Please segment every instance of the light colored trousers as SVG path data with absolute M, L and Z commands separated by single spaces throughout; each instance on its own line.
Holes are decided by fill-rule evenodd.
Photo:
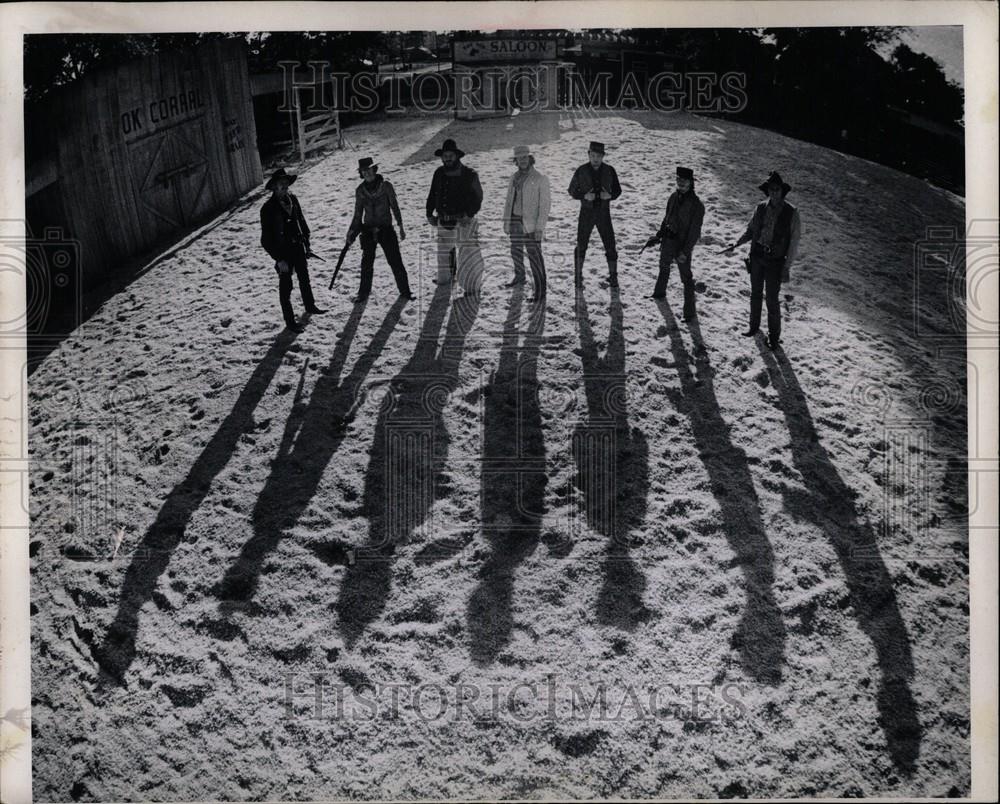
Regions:
M 438 265 L 437 278 L 438 284 L 445 284 L 451 281 L 451 253 L 455 251 L 456 280 L 459 286 L 467 292 L 476 293 L 480 291 L 485 267 L 478 240 L 478 222 L 476 218 L 460 220 L 455 228 L 448 229 L 441 225 L 437 225 L 437 259 Z

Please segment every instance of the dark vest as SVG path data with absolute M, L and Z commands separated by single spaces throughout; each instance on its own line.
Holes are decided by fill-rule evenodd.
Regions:
M 791 230 L 792 220 L 795 209 L 792 205 L 785 201 L 782 209 L 775 223 L 772 240 L 769 253 L 763 250 L 755 240 L 752 246 L 752 250 L 756 249 L 760 253 L 773 259 L 779 259 L 783 260 L 786 256 L 791 242 Z M 768 203 L 764 201 L 757 205 L 754 216 L 754 229 L 759 232 L 763 231 L 764 219 Z

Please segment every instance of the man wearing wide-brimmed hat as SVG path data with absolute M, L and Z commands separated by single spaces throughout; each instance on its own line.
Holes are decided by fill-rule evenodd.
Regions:
M 372 285 L 376 245 L 380 245 L 393 273 L 399 294 L 408 299 L 413 298 L 408 282 L 408 276 L 400 254 L 399 241 L 405 239 L 405 232 L 397 199 L 393 186 L 378 173 L 378 167 L 370 156 L 359 160 L 359 174 L 363 180 L 356 188 L 354 213 L 346 239 L 349 244 L 360 234 L 362 249 L 361 278 L 357 301 L 368 299 Z M 392 224 L 393 217 L 399 226 L 398 239 Z
M 749 264 L 751 283 L 750 321 L 748 330 L 742 334 L 749 337 L 757 334 L 761 320 L 762 298 L 766 299 L 768 318 L 768 345 L 773 349 L 779 347 L 781 331 L 781 317 L 779 296 L 781 283 L 788 280 L 790 267 L 797 253 L 801 227 L 799 212 L 784 199 L 792 188 L 777 172 L 773 172 L 758 188 L 768 197 L 757 205 L 746 230 L 733 247 L 751 241 Z
M 551 205 L 550 187 L 548 179 L 534 167 L 535 159 L 527 145 L 519 145 L 514 148 L 514 161 L 518 169 L 510 178 L 503 214 L 504 231 L 509 235 L 511 253 L 514 266 L 514 277 L 508 287 L 525 283 L 524 254 L 526 249 L 535 293 L 528 301 L 543 301 L 546 291 L 546 277 L 541 245 Z
M 476 216 L 482 206 L 483 194 L 477 172 L 460 162 L 464 154 L 453 139 L 448 138 L 434 154 L 441 158 L 442 164 L 434 173 L 426 204 L 427 223 L 437 228 L 438 273 L 435 281 L 439 284 L 451 283 L 451 257 L 455 254 L 456 280 L 466 295 L 478 295 L 482 279 L 483 262 L 478 242 L 478 224 Z
M 300 332 L 302 328 L 297 322 L 291 304 L 292 270 L 297 277 L 303 304 L 307 313 L 318 314 L 325 312 L 316 306 L 312 292 L 307 264 L 310 230 L 304 218 L 298 199 L 288 189 L 298 176 L 287 173 L 282 167 L 272 175 L 265 186 L 273 194 L 261 207 L 262 246 L 275 261 L 275 268 L 279 277 L 279 299 L 284 320 L 287 327 L 293 331 Z
M 676 189 L 668 199 L 665 214 L 657 234 L 648 241 L 647 245 L 660 244 L 659 272 L 651 298 L 664 299 L 672 263 L 677 262 L 684 289 L 683 319 L 687 321 L 695 317 L 695 288 L 691 263 L 693 248 L 700 237 L 705 208 L 695 192 L 693 169 L 677 165 L 676 170 Z
M 609 283 L 612 288 L 618 288 L 616 240 L 611 218 L 610 203 L 618 198 L 622 193 L 617 174 L 613 167 L 604 162 L 605 148 L 604 143 L 591 141 L 588 150 L 588 162 L 576 168 L 567 192 L 581 203 L 578 224 L 576 248 L 574 256 L 575 286 L 583 286 L 582 268 L 592 232 L 596 225 L 602 241 L 609 268 Z

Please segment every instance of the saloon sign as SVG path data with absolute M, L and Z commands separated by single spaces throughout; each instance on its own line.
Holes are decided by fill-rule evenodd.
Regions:
M 490 40 L 464 41 L 454 41 L 454 63 L 505 62 L 553 60 L 557 57 L 556 42 L 552 40 L 514 39 L 494 39 Z

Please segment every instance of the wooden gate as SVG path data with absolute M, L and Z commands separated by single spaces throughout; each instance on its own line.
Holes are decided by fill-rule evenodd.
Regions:
M 297 126 L 297 134 L 301 160 L 305 161 L 307 154 L 322 147 L 333 147 L 342 148 L 343 144 L 338 111 L 334 108 L 310 114 L 304 110 L 300 95 L 301 87 L 294 92 L 295 113 Z M 314 92 L 323 92 L 323 86 L 318 84 Z M 335 88 L 335 84 L 331 83 L 331 88 Z

